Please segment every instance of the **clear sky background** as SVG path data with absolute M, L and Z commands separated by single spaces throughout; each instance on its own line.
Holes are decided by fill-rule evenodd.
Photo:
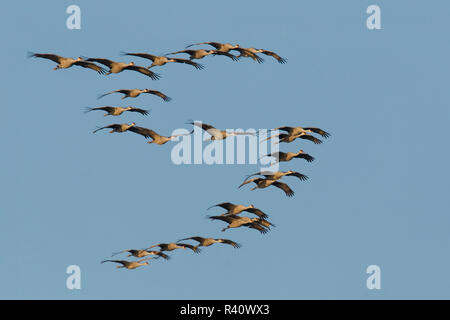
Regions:
M 172 1 L 165 6 L 147 1 L 1 1 L 0 6 L 2 42 L 1 77 L 0 238 L 0 298 L 115 299 L 309 299 L 450 298 L 450 234 L 448 148 L 450 50 L 448 13 L 450 9 L 449 1 L 225 1 Z M 284 125 L 319 126 L 333 135 L 320 146 L 304 140 L 282 145 L 284 151 L 304 150 L 317 158 L 313 164 L 300 160 L 281 165 L 282 170 L 294 169 L 310 176 L 310 182 L 284 179 L 297 193 L 289 199 L 279 189 L 258 190 L 236 189 L 245 175 L 258 170 L 258 165 L 174 165 L 169 158 L 173 144 L 147 145 L 142 137 L 131 133 L 109 135 L 106 131 L 93 135 L 96 126 L 133 121 L 167 135 L 190 119 L 201 120 L 221 128 L 271 128 Z M 154 69 L 164 77 L 157 82 L 133 71 L 105 77 L 83 68 L 53 71 L 52 61 L 25 58 L 27 51 L 56 53 L 65 56 L 93 56 L 150 65 L 146 59 L 119 57 L 119 51 L 167 53 L 200 41 L 220 41 L 273 50 L 289 60 L 284 66 L 267 56 L 261 66 L 248 58 L 236 63 L 224 57 L 208 57 L 200 61 L 206 68 L 202 72 L 185 65 L 172 64 Z M 183 250 L 173 251 L 171 261 L 151 261 L 150 266 L 130 271 L 99 263 L 116 251 L 175 240 L 194 235 L 231 238 L 244 246 L 240 249 L 217 245 L 205 249 L 198 255 Z M 205 209 L 222 201 L 253 205 L 268 213 L 276 226 L 266 236 L 245 228 L 219 232 L 226 224 L 204 218 L 207 214 L 220 213 L 220 209 Z M 100 112 L 82 113 L 85 107 L 128 104 L 152 109 L 150 118 L 128 113 L 119 118 L 104 118 Z M 151 95 L 123 101 L 116 94 L 97 100 L 99 94 L 120 88 L 147 88 L 162 90 L 174 99 L 169 104 Z M 66 29 L 66 8 L 73 3 L 81 7 L 81 30 Z M 81 266 L 81 290 L 66 289 L 66 267 L 73 264 Z M 381 7 L 382 30 L 368 30 L 366 8 L 373 3 Z M 366 289 L 366 267 L 373 264 L 381 267 L 381 290 Z

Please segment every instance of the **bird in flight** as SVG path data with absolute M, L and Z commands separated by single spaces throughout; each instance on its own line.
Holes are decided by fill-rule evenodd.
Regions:
M 189 55 L 189 59 L 191 60 L 196 59 L 201 59 L 209 55 L 222 55 L 228 57 L 234 61 L 240 60 L 239 59 L 239 58 L 227 52 L 225 52 L 214 50 L 208 50 L 201 49 L 197 50 L 183 50 L 170 53 L 168 54 L 174 54 L 185 53 Z
M 228 211 L 222 214 L 223 215 L 236 215 L 246 211 L 254 214 L 261 218 L 265 219 L 269 216 L 263 212 L 259 209 L 255 208 L 254 205 L 244 206 L 244 205 L 229 203 L 231 202 L 224 202 L 212 206 L 208 208 L 208 210 L 214 207 L 219 207 L 223 208 L 227 210 Z
M 197 248 L 192 245 L 183 243 L 175 243 L 171 242 L 173 243 L 161 243 L 153 245 L 145 249 L 150 249 L 155 247 L 159 247 L 160 249 L 160 251 L 172 251 L 178 249 L 190 249 L 194 252 L 196 253 L 200 253 L 201 252 L 200 249 Z
M 91 69 L 98 72 L 100 74 L 106 74 L 107 71 L 103 68 L 99 66 L 94 63 L 86 61 L 81 57 L 75 59 L 67 57 L 63 57 L 55 54 L 49 54 L 35 53 L 29 52 L 28 55 L 30 57 L 34 57 L 47 59 L 55 62 L 57 65 L 54 70 L 62 69 L 66 69 L 71 67 L 75 65 Z
M 85 58 L 85 61 L 96 62 L 104 65 L 110 68 L 106 75 L 113 73 L 119 73 L 125 70 L 129 70 L 138 72 L 145 75 L 149 77 L 153 80 L 158 80 L 161 76 L 158 74 L 151 71 L 144 67 L 134 65 L 134 62 L 126 63 L 113 61 L 108 59 L 98 58 Z
M 152 64 L 147 68 L 149 69 L 155 66 L 162 66 L 168 63 L 178 63 L 187 64 L 192 66 L 200 70 L 204 68 L 205 67 L 201 64 L 197 63 L 188 59 L 175 58 L 163 56 L 158 56 L 146 53 L 133 53 L 123 52 L 122 55 L 136 56 L 139 57 L 147 59 L 152 61 Z
M 277 54 L 274 52 L 262 49 L 248 48 L 245 49 L 255 54 L 257 53 L 261 53 L 267 55 L 267 56 L 271 56 L 277 60 L 280 64 L 285 64 L 287 61 L 287 59 L 281 57 Z
M 285 192 L 286 196 L 291 197 L 294 195 L 294 191 L 286 184 L 285 183 L 274 180 L 259 178 L 253 178 L 243 182 L 238 188 L 250 183 L 255 183 L 256 185 L 255 187 L 251 188 L 251 192 L 252 191 L 256 189 L 263 189 L 268 187 L 272 185 L 278 188 L 279 188 Z
M 210 246 L 216 243 L 222 243 L 230 245 L 234 247 L 235 248 L 239 248 L 242 246 L 241 245 L 231 240 L 227 239 L 226 239 L 204 238 L 199 236 L 192 236 L 194 237 L 185 238 L 178 241 L 194 240 L 200 243 L 194 247 L 198 247 L 201 246 L 205 247 Z
M 117 260 L 104 260 L 100 263 L 111 262 L 122 264 L 116 267 L 117 268 L 125 268 L 131 270 L 135 269 L 139 267 L 144 266 L 149 264 L 148 260 L 155 259 L 157 259 L 157 257 L 148 257 L 143 259 L 135 261 Z
M 107 112 L 103 115 L 106 116 L 119 116 L 123 114 L 123 113 L 127 111 L 132 112 L 136 112 L 146 116 L 147 114 L 148 116 L 149 112 L 150 111 L 142 109 L 129 106 L 127 107 L 120 107 L 106 106 L 102 106 L 104 107 L 100 107 L 90 108 L 91 107 L 86 108 L 85 113 L 91 112 L 92 111 L 101 110 Z
M 300 150 L 296 153 L 290 152 L 284 153 L 286 152 L 274 152 L 270 154 L 265 155 L 264 157 L 273 157 L 277 160 L 271 165 L 281 162 L 285 162 L 289 161 L 294 158 L 300 158 L 304 159 L 308 162 L 310 162 L 314 161 L 314 157 L 306 153 L 302 150 Z
M 297 177 L 300 181 L 305 181 L 309 179 L 308 176 L 305 175 L 295 171 L 290 170 L 282 172 L 280 171 L 273 172 L 271 171 L 262 171 L 248 175 L 245 179 L 244 181 L 248 179 L 253 176 L 260 175 L 264 176 L 265 179 L 270 180 L 274 180 L 276 181 L 281 179 L 282 177 L 287 176 L 292 176 Z
M 161 92 L 156 90 L 146 89 L 120 89 L 118 90 L 112 91 L 101 95 L 97 98 L 99 99 L 110 94 L 115 93 L 120 93 L 124 95 L 122 98 L 123 99 L 130 97 L 134 98 L 139 96 L 140 94 L 145 93 L 156 95 L 165 101 L 168 102 L 172 99 Z
M 208 216 L 209 219 L 214 220 L 220 220 L 228 223 L 228 226 L 220 230 L 223 232 L 231 228 L 238 228 L 243 226 L 258 230 L 259 232 L 263 234 L 267 233 L 271 226 L 275 226 L 268 221 L 260 218 L 256 218 L 242 217 L 235 215 L 226 215 L 224 216 Z
M 208 124 L 200 122 L 194 121 L 190 121 L 186 124 L 190 124 L 198 127 L 209 133 L 211 137 L 204 141 L 217 140 L 223 140 L 230 136 L 245 135 L 255 135 L 255 133 L 247 132 L 228 132 L 225 130 L 220 130 Z
M 211 46 L 215 48 L 216 50 L 216 51 L 228 53 L 230 50 L 235 49 L 240 47 L 239 44 L 233 45 L 229 43 L 210 42 L 200 42 L 202 43 L 197 43 L 186 46 L 186 48 L 187 48 L 198 45 L 206 44 Z
M 127 257 L 131 257 L 131 256 L 139 258 L 142 258 L 151 255 L 157 255 L 169 261 L 170 257 L 162 252 L 158 251 L 152 251 L 140 249 L 126 249 L 128 250 L 123 250 L 112 254 L 112 256 L 118 255 L 119 254 L 128 252 L 129 253 L 127 256 Z

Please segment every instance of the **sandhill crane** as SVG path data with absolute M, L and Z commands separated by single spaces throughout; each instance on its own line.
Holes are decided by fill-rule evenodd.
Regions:
M 255 133 L 241 132 L 228 132 L 225 130 L 220 130 L 208 124 L 200 122 L 198 122 L 190 121 L 186 123 L 189 124 L 202 128 L 205 131 L 209 133 L 212 137 L 204 141 L 215 140 L 221 140 L 225 139 L 230 136 L 243 135 L 255 135 Z
M 106 66 L 109 67 L 109 71 L 105 74 L 108 75 L 112 73 L 119 73 L 125 70 L 130 70 L 138 72 L 145 75 L 149 77 L 153 80 L 157 80 L 161 77 L 160 75 L 151 71 L 144 67 L 138 66 L 135 65 L 134 62 L 126 63 L 113 61 L 108 59 L 98 58 L 86 58 L 85 61 L 97 62 Z
M 137 127 L 134 122 L 130 125 L 126 124 L 114 124 L 107 126 L 98 128 L 92 133 L 95 133 L 103 129 L 109 128 L 114 129 L 109 132 L 112 133 L 117 132 L 121 133 L 126 131 L 130 131 L 140 135 L 147 139 L 152 138 L 153 140 L 147 143 L 153 143 L 161 145 L 166 143 L 170 141 L 179 136 L 188 135 L 192 133 L 174 135 L 169 137 L 163 136 L 158 135 L 157 133 L 150 129 L 138 126 Z
M 280 130 L 288 132 L 289 135 L 297 135 L 302 134 L 315 133 L 320 135 L 325 138 L 328 138 L 332 135 L 327 132 L 319 128 L 313 127 L 294 127 L 284 126 L 272 130 Z
M 225 216 L 208 216 L 209 219 L 216 220 L 220 220 L 228 223 L 228 226 L 220 230 L 223 232 L 231 228 L 238 228 L 244 226 L 257 230 L 262 233 L 267 233 L 271 226 L 275 226 L 268 221 L 263 219 L 257 218 L 242 217 L 234 215 L 227 215 Z
M 237 58 L 243 57 L 247 57 L 250 58 L 259 63 L 263 63 L 264 61 L 264 59 L 260 57 L 255 53 L 254 53 L 247 49 L 243 48 L 235 48 L 230 50 L 235 50 L 239 52 L 240 54 Z
M 191 60 L 196 59 L 201 59 L 209 55 L 221 55 L 226 56 L 233 60 L 233 61 L 237 61 L 239 58 L 227 52 L 223 52 L 215 50 L 208 50 L 201 49 L 197 50 L 183 50 L 170 53 L 168 54 L 174 54 L 185 53 L 189 55 L 189 59 Z
M 127 252 L 130 253 L 126 256 L 128 257 L 132 257 L 131 256 L 139 258 L 142 258 L 151 255 L 157 255 L 169 261 L 170 257 L 162 252 L 158 251 L 151 251 L 140 249 L 126 249 L 128 250 L 123 250 L 112 254 L 112 256 Z
M 279 63 L 283 64 L 287 62 L 287 59 L 284 59 L 274 52 L 262 49 L 248 48 L 245 49 L 255 54 L 257 53 L 261 53 L 266 55 L 271 56 L 276 59 Z
M 269 140 L 275 137 L 279 137 L 279 141 L 274 144 L 276 144 L 280 143 L 278 142 L 290 143 L 294 141 L 299 138 L 308 140 L 313 142 L 316 144 L 321 144 L 322 142 L 323 141 L 309 134 L 305 133 L 301 132 L 303 133 L 295 134 L 289 134 L 281 133 L 273 135 L 261 141 L 261 143 L 265 141 Z
M 256 208 L 252 205 L 247 206 L 234 204 L 229 202 L 224 202 L 212 206 L 208 208 L 208 210 L 214 207 L 221 207 L 227 210 L 228 211 L 224 213 L 221 215 L 225 215 L 229 214 L 232 215 L 236 215 L 242 212 L 246 211 L 254 214 L 261 218 L 268 218 L 268 215 Z
M 197 45 L 207 44 L 213 46 L 216 50 L 216 51 L 228 53 L 230 50 L 235 49 L 240 47 L 239 44 L 233 45 L 229 43 L 210 42 L 200 42 L 202 43 L 197 43 L 186 46 L 186 48 L 188 48 Z
M 291 197 L 294 195 L 294 192 L 287 184 L 274 180 L 259 178 L 252 178 L 252 179 L 244 181 L 238 188 L 242 187 L 242 186 L 253 182 L 257 185 L 255 187 L 251 188 L 251 192 L 252 191 L 256 189 L 261 189 L 266 188 L 272 185 L 281 189 L 285 192 L 286 196 Z
M 162 243 L 153 245 L 145 249 L 150 249 L 155 247 L 159 247 L 160 249 L 160 251 L 172 251 L 178 249 L 185 249 L 189 248 L 190 249 L 196 253 L 200 253 L 202 251 L 201 250 L 189 244 L 181 243 L 175 243 L 171 242 L 173 243 Z
M 134 121 L 130 124 L 113 124 L 103 127 L 99 127 L 95 130 L 92 132 L 95 133 L 104 129 L 113 129 L 109 132 L 112 133 L 116 133 L 114 132 L 121 133 L 122 133 L 131 129 L 130 128 L 134 127 L 135 125 Z
M 287 171 L 282 172 L 278 171 L 276 172 L 266 171 L 258 172 L 247 176 L 245 179 L 246 180 L 251 177 L 257 175 L 262 175 L 268 180 L 278 180 L 285 176 L 294 176 L 303 181 L 309 180 L 308 176 L 302 174 L 298 172 L 290 170 Z
M 204 238 L 199 236 L 192 236 L 194 237 L 185 238 L 178 241 L 193 240 L 194 240 L 200 243 L 194 247 L 204 246 L 202 247 L 207 247 L 212 245 L 216 243 L 224 243 L 232 246 L 235 248 L 239 248 L 242 246 L 241 245 L 231 240 L 227 239 L 226 239 Z
M 101 261 L 101 263 L 110 262 L 118 263 L 122 265 L 115 268 L 122 268 L 131 269 L 129 270 L 135 269 L 141 266 L 147 265 L 149 264 L 148 260 L 155 259 L 157 259 L 157 257 L 149 257 L 136 261 L 116 260 L 105 260 Z M 147 262 L 142 262 L 145 261 Z
M 123 55 L 135 56 L 151 60 L 152 64 L 147 68 L 149 69 L 155 66 L 162 66 L 169 62 L 180 63 L 191 65 L 200 70 L 204 68 L 205 67 L 201 64 L 197 63 L 188 59 L 173 58 L 164 56 L 158 56 L 145 53 L 134 53 L 122 52 L 122 56 Z
M 300 150 L 296 153 L 290 152 L 284 153 L 286 152 L 276 152 L 269 154 L 265 155 L 276 158 L 276 160 L 273 164 L 280 162 L 285 162 L 289 161 L 294 158 L 300 158 L 304 159 L 308 162 L 310 162 L 314 161 L 314 157 L 306 153 L 302 150 Z
M 125 95 L 121 98 L 124 99 L 130 97 L 134 98 L 139 96 L 140 94 L 145 93 L 156 95 L 165 101 L 168 102 L 172 99 L 161 92 L 156 90 L 146 89 L 120 89 L 118 90 L 112 91 L 101 95 L 97 98 L 99 99 L 107 95 L 114 93 L 121 93 Z
M 106 116 L 119 116 L 125 112 L 127 111 L 131 112 L 135 112 L 139 113 L 143 115 L 148 115 L 149 111 L 147 110 L 142 109 L 129 106 L 127 107 L 120 107 L 106 106 L 102 106 L 104 107 L 100 107 L 90 108 L 91 107 L 86 108 L 85 113 L 91 112 L 92 111 L 101 110 L 107 112 L 103 115 Z
M 189 135 L 193 133 L 193 130 L 189 133 L 183 134 L 179 134 L 168 136 L 162 136 L 158 134 L 154 131 L 150 129 L 145 129 L 140 131 L 153 140 L 146 142 L 149 144 L 155 144 L 162 145 L 180 136 L 184 136 Z
M 62 69 L 66 69 L 71 67 L 75 65 L 91 69 L 98 72 L 100 74 L 105 74 L 107 71 L 103 68 L 99 66 L 94 63 L 83 60 L 81 56 L 76 59 L 66 57 L 62 57 L 58 55 L 52 54 L 45 54 L 28 52 L 28 57 L 34 57 L 48 59 L 53 61 L 59 64 L 53 69 L 55 70 Z

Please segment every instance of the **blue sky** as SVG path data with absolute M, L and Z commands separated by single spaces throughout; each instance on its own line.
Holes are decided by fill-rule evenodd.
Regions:
M 0 265 L 0 298 L 79 299 L 335 299 L 450 298 L 449 212 L 448 87 L 450 44 L 448 37 L 448 1 L 311 1 L 249 2 L 233 1 L 172 1 L 170 6 L 160 7 L 141 1 L 76 1 L 2 2 L 0 6 L 3 49 L 1 64 L 2 105 L 0 191 L 0 241 L 3 250 Z M 319 126 L 333 135 L 319 147 L 305 140 L 281 146 L 284 152 L 302 148 L 317 159 L 312 163 L 294 161 L 281 166 L 282 170 L 294 169 L 310 176 L 309 182 L 285 179 L 297 194 L 289 199 L 276 189 L 257 190 L 237 189 L 244 176 L 259 169 L 257 165 L 174 165 L 169 158 L 173 144 L 158 146 L 146 144 L 143 138 L 133 134 L 91 134 L 97 125 L 135 121 L 140 125 L 167 135 L 190 119 L 201 120 L 221 128 L 271 128 L 284 125 Z M 187 44 L 204 41 L 220 41 L 273 50 L 290 61 L 283 66 L 267 56 L 261 66 L 248 59 L 235 63 L 224 57 L 208 57 L 199 62 L 207 66 L 202 72 L 185 65 L 168 65 L 155 69 L 163 78 L 156 82 L 132 71 L 106 77 L 81 68 L 54 71 L 51 61 L 25 58 L 27 51 L 50 52 L 73 57 L 82 55 L 132 61 L 147 66 L 150 61 L 120 57 L 120 50 L 161 54 L 183 49 Z M 186 251 L 174 251 L 170 262 L 160 261 L 133 271 L 114 269 L 114 265 L 98 263 L 115 251 L 171 241 L 194 235 L 230 238 L 243 244 L 239 250 L 219 245 L 205 248 L 199 256 Z M 269 214 L 275 226 L 266 236 L 245 228 L 220 232 L 224 224 L 206 219 L 208 206 L 225 201 L 254 205 Z M 98 94 L 120 88 L 147 88 L 163 91 L 174 99 L 168 104 L 150 95 L 123 102 L 118 95 L 96 100 Z M 107 105 L 129 105 L 152 109 L 150 118 L 128 113 L 120 118 L 105 118 L 99 113 L 83 114 L 83 108 Z M 366 8 L 372 4 L 380 5 L 382 30 L 369 31 L 366 26 Z M 80 265 L 82 290 L 68 290 L 65 285 L 67 265 Z M 66 29 L 66 8 L 73 3 L 81 7 L 81 30 Z M 366 289 L 366 267 L 375 264 L 381 267 L 381 290 Z

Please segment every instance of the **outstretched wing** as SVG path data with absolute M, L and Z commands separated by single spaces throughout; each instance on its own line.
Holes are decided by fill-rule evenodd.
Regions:
M 84 59 L 84 61 L 93 62 L 97 62 L 104 65 L 108 66 L 110 69 L 114 61 L 108 59 L 100 58 L 87 58 L 83 57 Z
M 265 219 L 268 218 L 268 215 L 263 212 L 259 209 L 255 208 L 248 208 L 250 209 L 246 209 L 245 211 L 250 212 L 256 215 L 261 218 Z
M 273 129 L 274 130 L 280 130 L 288 132 L 290 132 L 295 128 L 288 126 L 284 126 L 282 127 L 281 127 Z
M 128 66 L 124 69 L 132 70 L 140 73 L 145 75 L 149 77 L 153 80 L 157 80 L 160 79 L 161 75 L 158 74 L 151 71 L 144 67 L 132 65 L 130 66 Z
M 308 140 L 314 142 L 316 144 L 321 144 L 322 142 L 321 140 L 311 135 L 307 134 L 302 134 L 304 135 L 300 135 L 299 138 Z
M 100 74 L 104 74 L 108 71 L 107 70 L 91 62 L 83 61 L 78 61 L 73 64 L 80 66 L 84 68 L 88 68 L 98 72 Z
M 158 136 L 153 130 L 137 126 L 133 126 L 128 129 L 128 130 L 141 135 L 145 137 L 146 138 L 150 138 L 154 139 Z
M 252 182 L 254 182 L 260 180 L 260 178 L 252 178 L 252 179 L 244 181 L 238 188 L 242 187 L 243 186 Z
M 104 260 L 102 261 L 101 262 L 101 263 L 110 262 L 119 263 L 125 266 L 128 262 L 129 261 L 123 260 Z
M 231 210 L 234 206 L 232 203 L 228 202 L 222 202 L 224 203 L 220 203 L 212 206 L 207 209 L 208 210 L 212 208 L 217 206 L 220 207 L 221 207 L 227 210 Z
M 203 64 L 197 63 L 188 59 L 174 58 L 170 58 L 169 60 L 173 62 L 180 63 L 182 63 L 194 66 L 195 68 L 200 70 L 204 68 Z
M 178 240 L 180 241 L 191 240 L 196 240 L 194 241 L 200 242 L 204 240 L 204 238 L 199 236 L 195 236 L 191 237 Z
M 118 92 L 123 94 L 127 94 L 132 90 L 124 89 L 119 89 L 121 90 L 117 90 L 106 93 L 99 96 L 98 95 L 98 99 L 102 99 L 101 98 L 110 94 Z
M 152 94 L 157 96 L 161 98 L 165 101 L 167 102 L 171 100 L 172 99 L 161 92 L 156 90 L 146 89 L 142 92 Z
M 217 49 L 219 49 L 221 47 L 221 43 L 215 42 L 203 42 L 199 43 L 191 44 L 185 47 L 188 48 L 196 45 L 207 44 L 212 46 L 216 48 Z
M 155 61 L 154 60 L 157 56 L 146 53 L 135 53 L 121 52 L 121 55 L 135 56 L 151 60 L 151 61 Z
M 109 128 L 113 129 L 117 129 L 120 128 L 121 125 L 119 124 L 112 124 L 104 127 L 100 127 L 93 131 L 93 133 L 95 133 L 101 130 Z
M 38 53 L 28 52 L 28 57 L 34 57 L 48 59 L 53 61 L 57 63 L 60 63 L 60 61 L 62 58 L 61 56 L 54 54 L 42 54 Z
M 314 161 L 315 158 L 310 155 L 306 153 L 301 153 L 297 155 L 296 154 L 295 158 L 300 158 L 304 159 L 308 162 L 310 162 Z
M 272 184 L 273 185 L 281 189 L 285 192 L 286 196 L 291 197 L 294 195 L 294 192 L 287 184 L 277 181 Z
M 305 181 L 309 179 L 309 177 L 298 172 L 292 171 L 294 172 L 292 172 L 286 175 L 289 176 L 294 176 L 303 181 Z
M 262 53 L 266 55 L 271 56 L 276 59 L 279 63 L 283 64 L 287 62 L 287 59 L 285 59 L 281 57 L 277 54 L 274 52 L 266 50 L 261 50 L 261 54 Z
M 332 135 L 327 132 L 319 128 L 313 127 L 306 127 L 303 129 L 307 130 L 311 130 L 311 131 L 320 135 L 325 138 L 328 138 Z
M 214 240 L 221 242 L 219 243 L 223 243 L 233 246 L 235 248 L 240 248 L 241 246 L 241 245 L 231 240 L 227 239 L 216 239 Z
M 105 107 L 101 107 L 89 108 L 91 107 L 86 108 L 85 113 L 92 112 L 90 111 L 102 110 L 108 112 L 108 113 L 113 111 L 114 109 L 114 107 L 110 106 L 103 106 Z
M 239 59 L 240 58 L 227 52 L 216 51 L 216 49 L 213 53 L 213 55 L 221 55 L 226 56 L 233 60 L 234 61 L 238 61 Z
M 188 244 L 182 243 L 178 243 L 178 245 L 180 245 L 190 249 L 196 253 L 200 253 L 201 251 L 198 247 Z
M 146 116 L 147 114 L 148 116 L 149 112 L 150 111 L 142 109 L 133 107 L 134 108 L 132 108 L 126 111 L 132 112 L 136 112 Z

